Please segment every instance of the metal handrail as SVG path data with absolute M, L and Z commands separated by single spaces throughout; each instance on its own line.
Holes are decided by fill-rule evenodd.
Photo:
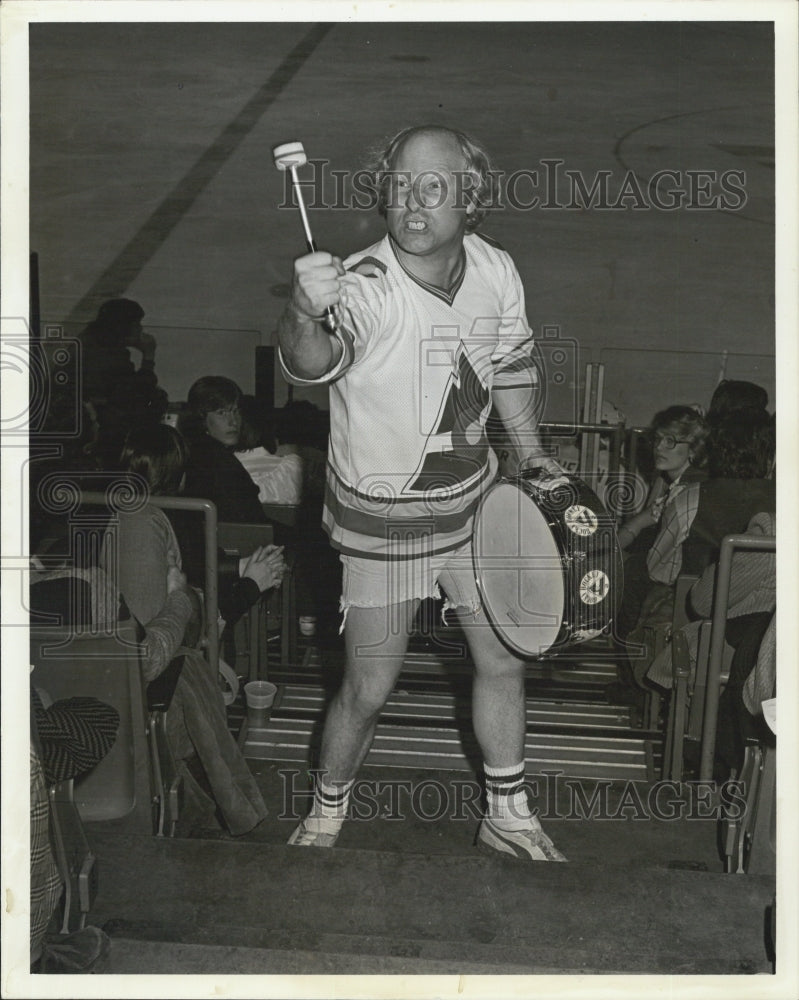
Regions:
M 202 512 L 204 516 L 204 533 L 206 557 L 205 562 L 205 579 L 204 602 L 206 625 L 207 657 L 216 677 L 219 665 L 218 603 L 217 582 L 217 506 L 210 500 L 194 498 L 155 496 L 148 496 L 147 503 L 162 509 L 193 511 Z M 109 496 L 105 493 L 86 491 L 81 491 L 81 501 L 87 504 L 109 507 Z
M 601 423 L 581 422 L 546 422 L 539 424 L 538 430 L 541 435 L 554 434 L 560 434 L 572 436 L 579 434 L 592 432 L 611 436 L 611 443 L 608 459 L 608 474 L 618 473 L 620 469 L 622 442 L 626 432 L 624 421 L 615 424 Z
M 758 536 L 747 534 L 732 534 L 724 537 L 720 547 L 713 605 L 709 658 L 707 672 L 701 748 L 699 781 L 712 781 L 718 718 L 718 708 L 728 606 L 733 556 L 738 550 L 776 551 L 776 536 Z

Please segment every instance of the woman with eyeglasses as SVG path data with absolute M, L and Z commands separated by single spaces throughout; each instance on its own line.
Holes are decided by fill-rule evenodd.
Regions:
M 680 489 L 706 478 L 705 463 L 705 442 L 708 431 L 705 419 L 697 408 L 685 405 L 673 405 L 655 414 L 649 428 L 649 439 L 652 449 L 652 465 L 655 473 L 644 507 L 618 529 L 618 542 L 625 553 L 623 594 L 617 613 L 616 634 L 619 639 L 626 639 L 639 620 L 645 601 L 653 599 L 653 586 L 647 567 L 649 549 L 656 539 L 664 508 Z M 606 686 L 608 700 L 643 705 L 643 692 L 633 679 L 633 667 L 623 655 L 619 667 L 619 681 Z
M 653 464 L 656 474 L 643 510 L 632 517 L 618 530 L 619 544 L 624 549 L 646 550 L 654 540 L 655 530 L 667 502 L 676 493 L 678 486 L 706 478 L 705 466 L 705 441 L 708 431 L 707 424 L 701 413 L 695 407 L 675 405 L 658 412 L 653 419 L 650 428 Z
M 744 532 L 751 518 L 761 512 L 773 513 L 776 508 L 774 470 L 776 436 L 774 417 L 763 409 L 743 409 L 730 414 L 712 425 L 707 440 L 707 460 L 709 476 L 702 482 L 690 484 L 671 498 L 664 511 L 657 537 L 647 556 L 648 571 L 651 581 L 672 585 L 680 573 L 701 573 L 717 556 L 724 535 Z
M 634 642 L 642 641 L 644 628 L 669 622 L 673 619 L 674 585 L 680 573 L 699 575 L 718 558 L 720 544 L 725 535 L 745 532 L 753 517 L 761 513 L 774 514 L 776 507 L 774 469 L 775 431 L 774 418 L 766 410 L 738 410 L 713 423 L 706 438 L 707 476 L 698 482 L 682 483 L 665 504 L 656 535 L 646 555 L 648 583 L 634 628 L 622 632 L 629 619 L 623 620 L 618 634 Z M 625 566 L 625 590 L 622 605 L 629 612 L 634 603 L 628 589 Z M 642 676 L 649 664 L 641 660 L 634 665 L 635 676 Z

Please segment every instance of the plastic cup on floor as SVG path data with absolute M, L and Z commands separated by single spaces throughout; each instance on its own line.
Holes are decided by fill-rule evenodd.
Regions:
M 316 616 L 299 616 L 298 623 L 300 632 L 303 636 L 308 637 L 316 636 Z
M 268 681 L 250 681 L 244 685 L 244 690 L 247 707 L 249 728 L 263 728 L 267 723 L 269 716 L 269 711 L 273 703 L 277 690 L 276 685 Z

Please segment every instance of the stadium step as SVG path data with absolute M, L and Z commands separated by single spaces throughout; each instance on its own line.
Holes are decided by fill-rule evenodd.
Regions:
M 616 675 L 613 663 L 602 659 L 582 662 L 532 664 L 528 671 L 526 760 L 529 773 L 557 772 L 566 777 L 619 780 L 652 781 L 659 772 L 663 744 L 659 733 L 631 728 L 629 707 L 606 704 L 603 695 L 604 685 Z M 366 763 L 371 765 L 475 772 L 481 758 L 470 724 L 470 671 L 456 671 L 433 651 L 409 651 L 399 681 L 384 710 Z M 327 700 L 336 686 L 342 656 L 330 658 L 309 646 L 301 664 L 291 670 L 275 669 L 269 676 L 280 688 L 268 722 L 263 728 L 244 727 L 245 709 L 240 701 L 229 709 L 230 728 L 236 733 L 245 756 L 254 760 L 292 762 L 312 765 L 316 757 Z
M 713 974 L 766 973 L 771 971 L 763 949 L 761 915 L 772 900 L 773 878 L 679 871 L 665 866 L 631 867 L 624 858 L 615 863 L 526 864 L 474 850 L 469 854 L 433 855 L 352 849 L 316 850 L 231 840 L 175 840 L 113 835 L 100 830 L 97 843 L 104 874 L 91 919 L 112 937 L 110 972 L 163 971 L 154 964 L 168 961 L 163 943 L 172 942 L 172 970 L 220 974 L 316 972 L 338 973 L 608 973 Z
M 570 777 L 649 781 L 654 777 L 656 762 L 651 741 L 637 739 L 548 734 L 538 732 L 528 734 L 525 749 L 528 771 L 533 774 L 553 772 Z M 470 733 L 460 731 L 454 726 L 434 726 L 392 725 L 381 721 L 366 762 L 371 765 L 474 772 L 480 761 L 477 745 Z M 244 756 L 256 760 L 299 762 L 307 766 L 313 763 L 321 731 L 321 719 L 285 719 L 274 713 L 266 728 L 248 729 L 243 745 Z

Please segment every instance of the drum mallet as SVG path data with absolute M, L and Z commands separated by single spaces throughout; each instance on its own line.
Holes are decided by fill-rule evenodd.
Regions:
M 273 157 L 278 170 L 290 172 L 293 186 L 297 199 L 306 238 L 306 245 L 309 252 L 317 252 L 317 247 L 312 235 L 301 186 L 297 173 L 297 168 L 307 163 L 307 157 L 302 142 L 289 142 L 273 147 Z M 325 310 L 326 323 L 330 329 L 336 329 L 336 321 L 334 312 L 332 307 L 328 306 Z

